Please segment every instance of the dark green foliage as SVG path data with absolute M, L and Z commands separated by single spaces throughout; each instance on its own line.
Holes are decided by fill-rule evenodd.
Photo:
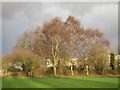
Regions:
M 114 53 L 110 53 L 110 67 L 113 69 L 111 70 L 115 70 L 115 54 Z

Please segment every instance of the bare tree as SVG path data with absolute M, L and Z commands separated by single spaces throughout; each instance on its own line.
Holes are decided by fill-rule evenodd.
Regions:
M 73 17 L 71 16 L 69 16 L 66 20 L 65 22 L 61 21 L 59 18 L 55 18 L 49 22 L 44 24 L 43 27 L 40 28 L 36 30 L 37 36 L 35 43 L 34 49 L 36 53 L 40 55 L 42 57 L 51 59 L 53 63 L 54 71 L 54 75 L 56 75 L 56 68 L 59 60 L 64 57 L 64 58 L 68 59 L 71 73 L 72 77 L 74 75 L 73 68 L 73 63 L 72 59 L 75 58 L 85 57 L 84 58 L 85 66 L 86 70 L 86 74 L 89 75 L 89 66 L 92 61 L 88 59 L 93 56 L 92 55 L 91 53 L 94 48 L 98 46 L 100 43 L 103 47 L 108 48 L 109 46 L 109 41 L 105 39 L 104 40 L 103 33 L 99 32 L 99 30 L 97 30 L 87 29 L 87 30 L 82 27 L 81 26 L 79 21 Z
M 34 53 L 35 53 L 45 60 L 45 59 L 49 59 L 52 61 L 55 77 L 57 74 L 57 67 L 59 66 L 60 60 L 65 59 L 69 62 L 70 69 L 72 77 L 74 74 L 74 68 L 73 70 L 74 63 L 72 59 L 75 58 L 84 58 L 85 69 L 86 71 L 86 75 L 89 75 L 89 68 L 93 61 L 93 59 L 97 61 L 96 62 L 103 58 L 103 54 L 106 55 L 109 53 L 105 52 L 104 53 L 101 51 L 108 51 L 109 45 L 109 41 L 104 38 L 103 33 L 99 32 L 99 30 L 87 29 L 85 29 L 81 26 L 80 21 L 79 21 L 74 17 L 70 16 L 65 20 L 67 21 L 63 21 L 59 18 L 58 17 L 54 18 L 49 22 L 43 24 L 43 26 L 36 29 L 35 32 L 25 32 L 18 40 L 15 48 L 22 49 L 29 49 L 34 51 Z M 96 54 L 94 50 L 94 49 L 98 50 Z M 99 59 L 99 60 L 97 59 L 98 57 Z
M 14 50 L 18 49 L 22 49 L 33 50 L 33 48 L 35 37 L 34 33 L 31 31 L 27 31 L 25 32 L 21 35 L 19 37 L 17 40 L 17 42 L 14 48 L 13 47 Z
M 42 28 L 40 29 L 41 31 L 41 33 L 37 32 L 39 31 L 38 29 L 35 33 L 37 34 L 37 36 L 34 47 L 34 52 L 35 52 L 43 58 L 44 58 L 48 59 L 47 58 L 52 60 L 54 70 L 54 74 L 56 77 L 57 71 L 56 72 L 57 65 L 59 58 L 61 58 L 65 55 L 63 55 L 65 52 L 65 48 L 63 44 L 64 44 L 63 42 L 65 38 L 64 37 L 64 26 L 62 22 L 59 18 L 55 17 L 57 18 L 55 18 L 49 22 L 44 24 Z
M 67 51 L 69 60 L 69 64 L 71 72 L 72 77 L 74 75 L 73 68 L 73 63 L 72 59 L 79 56 L 78 51 L 79 53 L 78 49 L 79 47 L 78 46 L 80 42 L 80 37 L 84 31 L 82 27 L 80 26 L 80 22 L 78 20 L 71 16 L 70 16 L 66 19 L 65 26 L 66 34 L 67 38 L 68 38 L 66 42 L 67 42 Z
M 90 64 L 94 61 L 90 60 L 91 56 L 93 58 L 95 58 L 95 56 L 96 54 L 99 59 L 101 56 L 102 55 L 99 55 L 104 53 L 100 51 L 103 51 L 101 50 L 105 51 L 105 49 L 108 51 L 109 45 L 109 41 L 105 39 L 104 40 L 103 33 L 99 32 L 99 30 L 95 30 L 89 29 L 87 31 L 86 29 L 83 35 L 82 34 L 83 40 L 81 44 L 80 42 L 81 50 L 81 54 L 80 52 L 81 56 L 85 57 L 84 58 L 86 71 L 86 75 L 89 75 L 89 68 Z M 107 56 L 108 54 L 108 52 L 107 53 L 103 52 L 105 53 L 103 54 Z M 98 50 L 98 52 L 96 52 L 94 51 Z M 102 47 L 100 47 L 101 44 Z M 94 55 L 93 53 L 94 52 Z

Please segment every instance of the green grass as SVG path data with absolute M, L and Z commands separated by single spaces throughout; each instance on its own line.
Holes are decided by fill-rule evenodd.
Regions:
M 64 76 L 60 77 L 59 76 L 55 77 L 3 77 L 2 81 L 3 83 L 3 88 L 118 88 L 118 77 L 110 77 L 94 76 L 72 76 L 74 77 L 70 76 Z

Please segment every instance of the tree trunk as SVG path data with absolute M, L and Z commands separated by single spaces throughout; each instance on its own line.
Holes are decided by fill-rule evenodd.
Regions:
M 89 71 L 88 62 L 88 58 L 86 54 L 85 63 L 86 75 L 89 76 Z
M 5 71 L 5 76 L 7 76 L 8 75 L 8 71 L 6 69 Z
M 70 66 L 71 74 L 73 77 L 74 75 L 73 70 L 73 66 L 72 65 Z
M 54 76 L 56 76 L 56 66 L 54 66 Z
M 55 77 L 57 73 L 56 72 L 56 59 L 54 57 L 54 67 L 53 65 L 54 71 L 54 75 Z
M 6 69 L 5 72 L 6 76 L 8 72 Z
M 73 67 L 72 62 L 69 62 L 70 69 L 71 75 L 72 76 L 74 76 Z
M 74 75 L 72 62 L 73 50 L 73 45 L 71 40 L 70 43 L 70 65 L 71 75 L 73 76 Z M 72 36 L 72 35 L 71 34 L 71 36 Z
M 26 72 L 27 77 L 29 77 L 29 72 Z
M 86 64 L 86 75 L 89 76 L 88 64 L 87 66 Z

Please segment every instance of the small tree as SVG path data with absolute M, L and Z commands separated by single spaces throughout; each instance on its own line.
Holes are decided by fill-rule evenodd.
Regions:
M 11 67 L 10 63 L 13 62 L 13 58 L 12 60 L 13 55 L 9 54 L 2 57 L 2 69 L 5 74 L 7 74 L 9 70 Z
M 115 70 L 115 54 L 114 53 L 110 53 L 110 67 L 113 69 L 111 70 Z
M 40 62 L 41 59 L 31 51 L 29 50 L 17 50 L 15 51 L 11 54 L 7 56 L 6 55 L 4 59 L 3 57 L 3 69 L 6 70 L 6 71 L 11 69 L 12 66 L 12 71 L 13 71 L 17 68 L 13 67 L 15 66 L 13 65 L 18 66 L 18 62 L 19 63 L 21 64 L 21 68 L 23 68 L 23 70 L 26 74 L 28 76 L 33 76 L 33 74 L 36 68 L 37 69 L 39 67 L 40 67 L 41 60 Z
M 91 55 L 90 59 L 92 62 L 92 64 L 97 72 L 100 74 L 102 74 L 102 73 L 104 69 L 108 64 L 109 60 L 109 54 L 110 50 L 109 52 L 109 47 L 106 42 L 105 44 L 104 42 L 104 44 L 101 42 L 97 43 L 99 44 L 94 44 L 93 47 L 95 47 L 91 49 L 90 54 Z M 106 46 L 105 47 L 105 45 L 106 45 Z

